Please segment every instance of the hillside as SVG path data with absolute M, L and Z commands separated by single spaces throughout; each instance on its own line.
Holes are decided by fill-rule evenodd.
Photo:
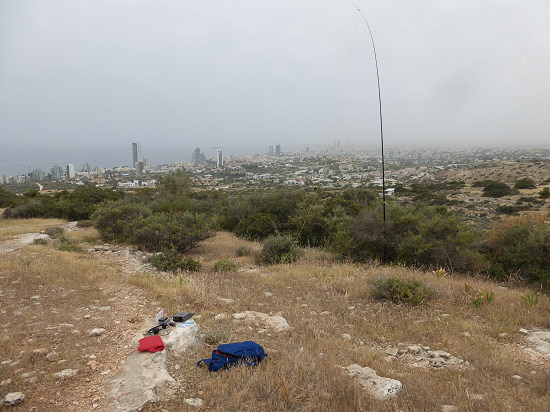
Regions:
M 195 318 L 205 342 L 177 359 L 169 359 L 168 372 L 177 380 L 177 394 L 170 400 L 147 405 L 142 410 L 196 410 L 182 401 L 186 398 L 202 398 L 204 410 L 314 410 L 441 411 L 444 405 L 455 405 L 460 411 L 499 410 L 544 410 L 550 402 L 550 352 L 544 352 L 544 342 L 531 340 L 531 331 L 550 329 L 550 303 L 545 295 L 531 308 L 519 297 L 533 291 L 457 275 L 447 276 L 394 266 L 347 264 L 334 261 L 330 255 L 310 249 L 298 263 L 257 267 L 254 258 L 261 246 L 221 231 L 189 253 L 203 264 L 200 272 L 171 274 L 157 271 L 145 262 L 143 253 L 124 246 L 103 245 L 95 229 L 74 227 L 61 220 L 0 220 L 0 245 L 12 244 L 20 234 L 41 232 L 48 226 L 65 227 L 65 235 L 81 247 L 84 252 L 62 251 L 49 244 L 32 244 L 15 250 L 0 247 L 0 318 L 2 323 L 1 396 L 18 391 L 25 393 L 26 401 L 8 410 L 110 410 L 104 385 L 120 368 L 126 358 L 135 351 L 134 338 L 154 323 L 154 316 L 161 308 L 171 314 L 181 311 L 197 312 Z M 264 346 L 269 356 L 260 366 L 212 373 L 195 365 L 198 360 L 209 356 L 218 343 L 253 340 Z M 373 281 L 390 277 L 418 281 L 435 290 L 435 297 L 419 306 L 400 305 L 372 298 Z M 379 401 L 341 370 L 351 364 L 372 367 L 378 375 L 399 380 L 404 385 L 397 397 Z M 291 329 L 279 331 L 257 322 L 234 319 L 233 315 L 244 310 L 279 315 L 286 319 Z M 237 271 L 214 272 L 214 263 L 225 258 L 237 263 Z M 78 369 L 76 376 L 63 380 L 52 375 L 64 369 Z M 432 362 L 430 356 L 418 357 L 437 350 L 452 362 Z M 474 305 L 480 291 L 495 297 Z M 89 335 L 93 328 L 106 329 L 99 337 Z

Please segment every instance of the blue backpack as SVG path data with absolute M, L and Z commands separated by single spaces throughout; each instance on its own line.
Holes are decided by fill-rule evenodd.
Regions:
M 232 343 L 219 345 L 216 350 L 212 350 L 212 358 L 202 359 L 196 363 L 198 367 L 202 362 L 208 366 L 209 371 L 217 371 L 221 369 L 235 365 L 245 364 L 248 366 L 256 366 L 266 355 L 262 346 L 252 341 L 244 341 L 246 342 Z

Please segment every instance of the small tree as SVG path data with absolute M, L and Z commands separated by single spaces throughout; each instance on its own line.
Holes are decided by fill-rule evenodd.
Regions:
M 536 188 L 536 184 L 532 179 L 528 178 L 523 178 L 516 181 L 516 182 L 514 186 L 515 189 L 532 189 Z
M 539 192 L 539 195 L 541 199 L 545 199 L 550 198 L 550 188 L 546 187 Z

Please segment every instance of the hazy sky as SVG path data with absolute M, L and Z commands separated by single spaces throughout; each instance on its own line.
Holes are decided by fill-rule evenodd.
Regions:
M 226 155 L 267 151 L 269 145 L 281 144 L 283 151 L 326 148 L 335 140 L 372 147 L 379 144 L 378 97 L 374 59 L 367 26 L 352 2 L 337 0 L 272 1 L 262 0 L 162 0 L 81 0 L 1 0 L 0 5 L 0 174 L 23 173 L 30 167 L 48 169 L 55 164 L 74 163 L 79 170 L 85 161 L 94 166 L 131 165 L 131 142 L 138 141 L 152 164 L 191 160 L 192 149 L 199 146 L 209 158 L 214 155 L 213 146 L 223 146 Z M 356 0 L 371 26 L 378 55 L 384 122 L 384 136 L 386 147 L 417 144 L 494 146 L 508 144 L 549 146 L 550 98 L 550 2 L 543 0 L 449 0 Z

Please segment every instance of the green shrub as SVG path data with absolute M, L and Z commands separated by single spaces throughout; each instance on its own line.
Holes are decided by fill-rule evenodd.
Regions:
M 197 272 L 201 270 L 202 266 L 202 264 L 198 261 L 190 257 L 188 257 L 183 259 L 182 265 L 182 269 L 189 272 Z
M 83 248 L 73 243 L 69 242 L 60 242 L 56 247 L 58 250 L 71 252 L 82 253 L 84 252 Z
M 506 184 L 501 182 L 496 182 L 492 181 L 486 184 L 483 191 L 483 196 L 496 198 L 506 196 L 512 193 L 512 189 Z
M 237 270 L 237 265 L 232 261 L 228 259 L 221 259 L 223 260 L 219 260 L 214 264 L 213 269 L 214 272 L 236 272 Z
M 294 241 L 290 236 L 278 235 L 274 235 L 269 237 L 263 242 L 262 249 L 258 257 L 258 262 L 265 264 L 290 263 L 297 260 L 303 253 L 299 247 L 297 247 Z
M 47 239 L 42 238 L 38 238 L 33 240 L 33 244 L 42 245 L 48 245 L 49 243 Z
M 131 240 L 130 224 L 137 220 L 149 217 L 152 213 L 151 209 L 146 205 L 132 200 L 123 199 L 116 201 L 107 203 L 98 208 L 92 216 L 93 221 L 96 228 L 99 232 L 103 240 L 111 242 L 132 243 Z
M 63 236 L 63 229 L 59 227 L 54 226 L 50 226 L 45 228 L 44 233 L 51 237 L 52 238 L 59 238 Z
M 425 286 L 422 282 L 413 280 L 405 280 L 397 278 L 387 278 L 374 281 L 374 286 L 371 292 L 371 296 L 375 299 L 380 300 L 386 300 L 396 304 L 407 304 L 413 306 L 420 305 L 424 303 L 435 295 L 435 291 L 429 287 Z
M 157 213 L 144 218 L 137 219 L 129 225 L 127 242 L 135 244 L 149 251 L 175 251 L 182 254 L 187 252 L 193 248 L 202 241 L 213 236 L 213 234 L 210 230 L 210 223 L 208 217 L 203 214 L 184 212 L 186 213 Z
M 532 179 L 528 178 L 523 178 L 518 180 L 517 180 L 513 187 L 516 189 L 532 189 L 536 188 L 536 184 Z
M 550 227 L 545 221 L 545 217 L 524 217 L 510 218 L 501 222 L 492 229 L 487 244 L 488 249 L 487 253 L 492 265 L 488 271 L 489 275 L 498 279 L 505 279 L 511 275 L 517 275 L 521 278 L 538 286 L 550 287 Z
M 154 255 L 149 259 L 149 263 L 158 270 L 170 272 L 185 271 L 193 272 L 200 271 L 201 267 L 202 267 L 201 263 L 197 261 L 190 257 L 184 259 L 182 255 L 174 252 L 161 252 Z
M 79 227 L 86 228 L 91 227 L 95 224 L 94 223 L 93 221 L 89 219 L 84 219 L 86 220 L 80 220 L 77 222 L 77 226 Z
M 541 199 L 545 199 L 550 198 L 550 188 L 546 187 L 539 192 L 539 196 Z

